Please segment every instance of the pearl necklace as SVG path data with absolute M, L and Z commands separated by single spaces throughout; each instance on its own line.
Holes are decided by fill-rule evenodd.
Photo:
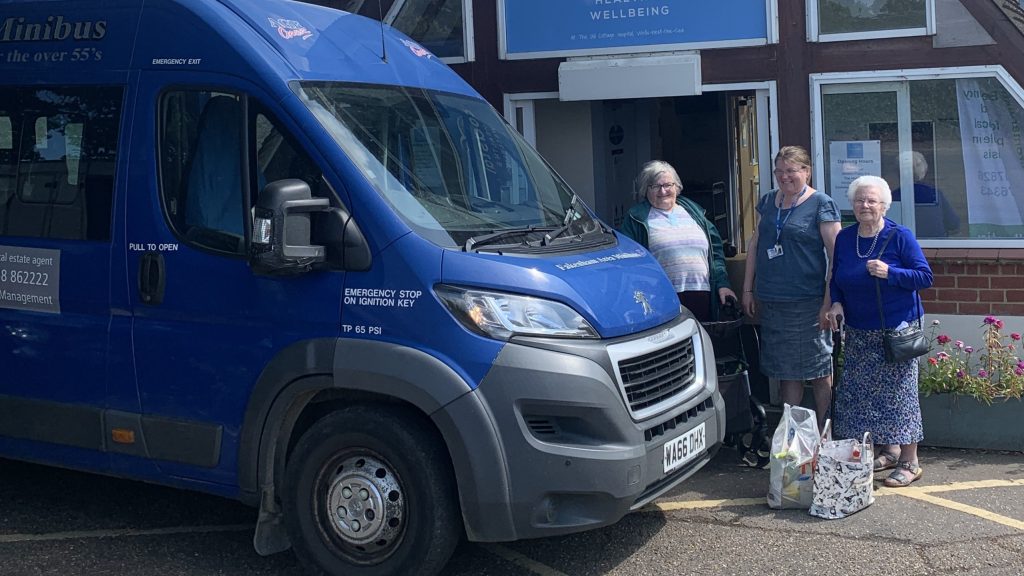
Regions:
M 861 258 L 867 258 L 871 255 L 874 250 L 881 232 L 884 227 L 884 223 L 875 234 L 869 248 L 865 254 L 861 254 L 859 247 L 860 245 L 860 235 L 858 234 L 856 238 L 856 242 L 855 247 L 857 256 Z

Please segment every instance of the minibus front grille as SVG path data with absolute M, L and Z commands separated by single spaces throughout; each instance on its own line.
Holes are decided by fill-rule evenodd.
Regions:
M 696 380 L 696 360 L 692 338 L 687 338 L 664 349 L 620 361 L 618 365 L 623 390 L 629 410 L 635 414 L 665 401 L 682 392 Z

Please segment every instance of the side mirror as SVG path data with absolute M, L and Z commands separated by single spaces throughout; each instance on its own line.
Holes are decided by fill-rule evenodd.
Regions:
M 318 244 L 324 244 L 327 248 L 327 262 L 330 267 L 348 271 L 364 271 L 369 269 L 372 262 L 372 257 L 369 245 L 359 227 L 348 211 L 341 208 L 333 207 L 326 211 L 315 215 L 314 220 L 313 240 Z
M 325 261 L 326 250 L 324 246 L 311 244 L 311 214 L 328 211 L 330 207 L 329 200 L 322 198 L 313 198 L 308 183 L 297 179 L 284 179 L 268 183 L 260 193 L 253 215 L 252 245 L 250 263 L 256 272 L 266 274 L 296 274 L 309 271 L 314 265 Z

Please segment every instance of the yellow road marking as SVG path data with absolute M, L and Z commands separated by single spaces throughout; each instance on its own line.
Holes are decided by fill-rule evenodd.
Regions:
M 980 488 L 988 488 L 1009 487 L 1024 486 L 1024 479 L 1018 479 L 1016 480 L 988 480 L 963 482 L 946 485 L 928 486 L 915 486 L 911 487 L 914 491 L 926 493 L 931 493 L 961 490 L 968 490 Z
M 875 489 L 874 494 L 880 497 L 898 495 L 914 498 L 984 518 L 1005 525 L 1024 530 L 1024 522 L 1016 520 L 978 508 L 960 504 L 953 501 L 929 495 L 935 493 L 991 488 L 1014 487 L 1024 487 L 1024 478 L 1013 480 L 994 480 L 968 481 L 942 485 L 893 488 L 880 487 Z M 691 510 L 745 506 L 767 506 L 766 498 L 737 498 L 735 499 L 715 499 L 684 501 L 665 501 L 651 503 L 637 512 Z
M 489 552 L 530 571 L 540 576 L 567 576 L 567 575 L 555 569 L 499 544 L 480 544 L 480 546 L 489 551 Z
M 905 492 L 900 492 L 897 494 L 907 497 L 931 503 L 936 505 L 955 510 L 972 515 L 1013 528 L 1024 531 L 1024 522 L 972 506 L 946 499 L 933 496 L 920 490 L 908 490 Z M 899 490 L 906 490 L 906 488 L 902 488 Z
M 684 501 L 654 502 L 638 511 L 648 511 L 657 510 L 664 511 L 687 510 L 739 506 L 766 505 L 766 498 L 746 498 L 728 499 Z

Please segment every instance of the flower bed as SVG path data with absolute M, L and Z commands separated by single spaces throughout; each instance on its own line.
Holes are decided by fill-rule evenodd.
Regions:
M 932 352 L 921 366 L 919 378 L 919 389 L 922 395 L 945 393 L 969 396 L 988 404 L 999 398 L 1021 398 L 1024 393 L 1024 363 L 1018 355 L 1018 349 L 1021 343 L 1021 335 L 1015 332 L 1008 335 L 1002 334 L 1003 321 L 993 316 L 987 316 L 979 327 L 983 330 L 983 346 L 977 350 L 963 342 L 939 331 L 939 320 L 932 321 Z

